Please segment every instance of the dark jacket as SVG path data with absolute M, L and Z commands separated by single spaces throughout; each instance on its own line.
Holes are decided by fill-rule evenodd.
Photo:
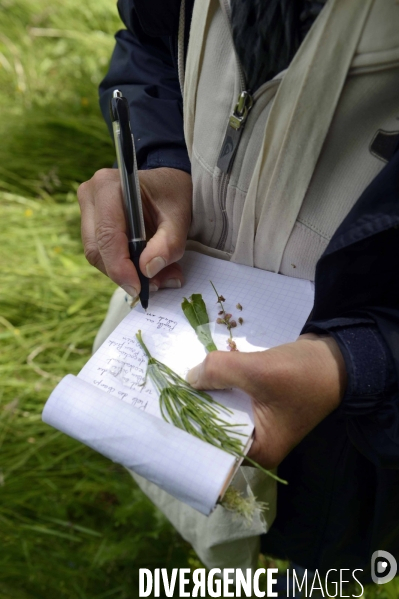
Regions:
M 336 338 L 344 355 L 349 381 L 347 392 L 340 407 L 309 434 L 280 465 L 279 473 L 291 483 L 279 489 L 277 517 L 270 534 L 263 537 L 263 551 L 285 556 L 310 569 L 349 568 L 363 568 L 368 580 L 371 554 L 379 548 L 390 552 L 399 559 L 399 394 L 397 382 L 399 375 L 399 276 L 399 154 L 397 150 L 390 162 L 368 187 L 335 233 L 316 268 L 314 309 L 311 320 L 304 328 L 304 332 L 328 332 Z M 375 352 L 376 343 L 383 343 L 389 348 L 390 368 L 375 363 L 381 354 Z M 356 335 L 359 326 L 362 330 L 361 343 L 369 343 L 368 352 L 374 356 L 371 363 L 365 352 L 352 352 L 351 343 L 357 346 Z M 369 372 L 373 367 L 378 376 Z M 367 330 L 370 340 L 363 334 Z
M 315 283 L 315 301 L 312 316 L 302 331 L 326 332 L 334 336 L 342 350 L 348 374 L 348 387 L 341 406 L 309 434 L 281 464 L 279 473 L 290 482 L 288 486 L 279 488 L 277 518 L 270 532 L 261 539 L 264 552 L 292 560 L 306 568 L 325 571 L 331 568 L 364 569 L 364 581 L 369 579 L 371 554 L 378 549 L 389 551 L 399 560 L 399 190 L 399 150 L 387 165 L 361 196 L 335 234 L 317 265 Z M 182 101 L 177 74 L 177 37 L 180 0 L 120 0 L 118 6 L 127 29 L 116 33 L 116 44 L 109 71 L 100 88 L 100 104 L 108 122 L 108 102 L 114 88 L 121 89 L 133 108 L 131 116 L 140 168 L 171 167 L 191 172 L 183 134 Z M 186 41 L 194 1 L 186 0 Z

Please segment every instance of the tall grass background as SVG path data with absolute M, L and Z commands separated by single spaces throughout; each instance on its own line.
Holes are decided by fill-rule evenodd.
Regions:
M 68 372 L 77 373 L 90 356 L 93 338 L 104 316 L 114 285 L 86 263 L 82 251 L 76 187 L 96 170 L 114 163 L 114 150 L 98 108 L 97 87 L 107 67 L 114 43 L 113 35 L 121 26 L 113 0 L 69 0 L 53 4 L 43 0 L 0 0 L 0 270 L 0 598 L 81 599 L 130 598 L 138 596 L 138 567 L 188 566 L 195 556 L 163 517 L 135 487 L 129 474 L 94 452 L 43 424 L 40 415 L 44 402 L 59 379 Z
M 90 356 L 93 339 L 106 311 L 108 300 L 114 289 L 112 283 L 85 262 L 82 250 L 76 188 L 99 168 L 113 164 L 114 150 L 98 108 L 97 86 L 105 72 L 114 44 L 113 35 L 121 26 L 113 0 L 66 0 L 55 4 L 42 0 L 0 0 L 0 324 L 0 599 L 131 599 L 138 596 L 138 568 L 143 567 L 195 567 L 200 565 L 194 553 L 135 486 L 127 472 L 41 422 L 41 408 L 54 386 L 66 372 L 77 373 Z M 383 587 L 366 589 L 365 598 L 395 599 L 399 594 L 397 581 Z

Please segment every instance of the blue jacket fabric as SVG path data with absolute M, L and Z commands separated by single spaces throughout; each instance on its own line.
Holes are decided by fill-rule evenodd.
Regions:
M 335 233 L 316 268 L 314 309 L 302 332 L 329 333 L 337 340 L 344 357 L 348 374 L 348 387 L 340 407 L 313 430 L 282 463 L 278 472 L 290 482 L 288 486 L 279 488 L 277 518 L 270 532 L 262 537 L 262 551 L 292 561 L 306 568 L 323 571 L 333 568 L 363 568 L 365 581 L 370 580 L 370 554 L 379 549 L 389 551 L 399 560 L 399 225 L 399 146 L 388 164 L 364 192 Z M 146 169 L 164 166 L 191 171 L 183 133 L 182 100 L 177 73 L 177 37 L 180 0 L 119 0 L 118 8 L 126 29 L 116 33 L 116 44 L 108 73 L 100 86 L 100 105 L 109 126 L 108 105 L 113 89 L 119 88 L 129 100 L 139 168 Z M 194 0 L 186 0 L 186 43 L 193 4 Z
M 264 536 L 262 545 L 265 552 L 287 557 L 310 569 L 362 568 L 366 582 L 370 575 L 370 556 L 380 548 L 399 558 L 399 401 L 398 380 L 399 370 L 399 251 L 399 150 L 365 191 L 335 233 L 316 268 L 314 309 L 310 321 L 304 326 L 304 332 L 328 332 L 336 338 L 345 357 L 349 378 L 349 387 L 340 408 L 330 415 L 303 440 L 281 464 L 278 473 L 289 480 L 289 486 L 279 489 L 277 517 L 270 533 Z M 368 383 L 368 372 L 360 360 L 354 367 L 347 355 L 351 351 L 350 344 L 340 343 L 339 334 L 354 334 L 357 327 L 378 333 L 378 343 L 383 342 L 388 347 L 391 361 L 384 393 L 380 393 Z M 379 368 L 384 377 L 387 372 Z
M 183 133 L 183 113 L 182 98 L 177 73 L 177 35 L 180 3 L 171 1 L 138 0 L 119 0 L 118 6 L 121 17 L 127 28 L 116 33 L 116 44 L 108 73 L 100 86 L 100 105 L 112 136 L 112 127 L 109 115 L 109 103 L 113 90 L 119 88 L 134 108 L 131 112 L 131 124 L 135 139 L 138 166 L 141 170 L 166 166 L 183 170 L 190 173 L 191 169 Z M 190 0 L 186 8 L 190 10 Z M 188 25 L 191 19 L 187 18 Z

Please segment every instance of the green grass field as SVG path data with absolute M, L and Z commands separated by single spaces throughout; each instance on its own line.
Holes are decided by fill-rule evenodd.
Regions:
M 136 596 L 138 567 L 187 565 L 195 557 L 163 517 L 135 487 L 126 472 L 90 450 L 41 423 L 40 414 L 44 403 L 54 385 L 67 372 L 77 373 L 89 357 L 94 336 L 104 316 L 114 285 L 85 262 L 82 252 L 76 185 L 91 176 L 96 169 L 113 164 L 114 151 L 98 108 L 97 86 L 105 70 L 113 47 L 113 34 L 120 25 L 113 0 L 91 0 L 84 3 L 73 0 L 53 6 L 43 0 L 0 1 L 0 213 L 1 231 L 0 260 L 1 267 L 0 310 L 0 448 L 0 598 L 70 599 L 130 598 Z
M 65 373 L 77 373 L 90 356 L 91 346 L 114 288 L 110 281 L 87 264 L 83 256 L 76 193 L 77 184 L 91 176 L 96 169 L 113 164 L 114 151 L 97 105 L 97 86 L 106 69 L 113 46 L 113 35 L 120 25 L 113 0 L 70 0 L 53 4 L 40 0 L 0 0 L 0 219 L 1 225 L 0 274 L 0 599 L 134 599 L 137 595 L 138 568 L 198 566 L 194 553 L 134 485 L 129 475 L 121 468 L 42 423 L 39 415 L 51 390 Z M 366 598 L 395 599 L 399 594 L 399 584 L 394 582 L 384 587 L 366 589 Z

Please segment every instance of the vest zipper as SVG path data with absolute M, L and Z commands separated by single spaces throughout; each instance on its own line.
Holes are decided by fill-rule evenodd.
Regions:
M 253 100 L 251 95 L 246 91 L 242 91 L 238 97 L 238 101 L 229 119 L 222 146 L 219 156 L 217 164 L 221 171 L 218 199 L 222 217 L 222 231 L 215 249 L 224 249 L 225 244 L 228 232 L 228 220 L 226 208 L 227 189 L 231 170 L 239 143 L 249 112 L 253 105 Z
M 235 55 L 240 84 L 240 93 L 234 109 L 229 119 L 217 164 L 221 171 L 221 173 L 218 196 L 218 201 L 222 217 L 222 231 L 218 242 L 215 248 L 220 250 L 224 248 L 228 232 L 228 221 L 226 207 L 227 189 L 231 170 L 236 152 L 248 114 L 253 105 L 253 100 L 250 92 L 246 90 L 246 79 L 232 38 Z M 230 9 L 229 0 L 221 0 L 221 7 L 227 19 L 230 31 L 232 36 L 231 28 Z
M 248 91 L 242 91 L 239 96 L 237 103 L 229 119 L 224 138 L 218 160 L 217 165 L 223 173 L 229 174 L 233 164 L 236 152 L 249 112 L 253 105 L 253 98 Z
M 218 160 L 217 165 L 222 172 L 221 173 L 218 196 L 218 201 L 222 217 L 222 231 L 215 249 L 224 249 L 224 245 L 228 234 L 228 221 L 226 207 L 227 190 L 231 171 L 240 139 L 248 117 L 249 112 L 259 97 L 267 90 L 277 85 L 279 85 L 285 71 L 282 71 L 278 76 L 271 80 L 266 82 L 259 87 L 253 95 L 246 91 L 242 91 L 239 96 L 238 101 L 229 119 L 221 151 Z
M 285 72 L 285 70 L 278 74 L 275 78 L 264 83 L 252 94 L 246 89 L 247 85 L 245 75 L 235 48 L 233 38 L 232 38 L 240 86 L 240 93 L 236 104 L 229 118 L 217 164 L 221 171 L 220 181 L 218 191 L 218 201 L 222 217 L 222 229 L 220 237 L 215 249 L 223 250 L 227 237 L 229 227 L 228 222 L 226 206 L 227 192 L 230 176 L 239 143 L 250 111 L 256 101 L 266 90 L 279 84 Z M 229 25 L 231 35 L 232 37 L 229 0 L 221 0 L 221 6 Z

